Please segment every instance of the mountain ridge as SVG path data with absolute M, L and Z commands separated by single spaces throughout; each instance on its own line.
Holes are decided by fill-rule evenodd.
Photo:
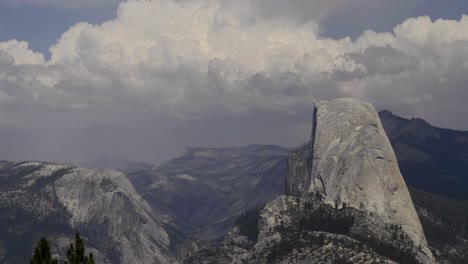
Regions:
M 33 240 L 41 234 L 47 234 L 53 246 L 63 251 L 70 241 L 65 238 L 77 231 L 82 232 L 91 251 L 104 263 L 123 261 L 118 256 L 116 244 L 108 243 L 108 234 L 115 232 L 102 226 L 103 222 L 110 223 L 118 220 L 118 210 L 127 210 L 129 228 L 124 228 L 125 233 L 131 232 L 130 227 L 146 225 L 139 221 L 145 218 L 157 225 L 157 229 L 164 231 L 162 246 L 154 241 L 147 240 L 141 247 L 155 247 L 167 254 L 169 262 L 174 259 L 176 249 L 185 248 L 185 243 L 179 244 L 188 235 L 194 235 L 246 255 L 255 243 L 241 232 L 236 220 L 268 202 L 272 202 L 270 214 L 257 217 L 277 220 L 264 226 L 262 238 L 274 239 L 281 235 L 294 246 L 295 240 L 310 243 L 311 248 L 300 251 L 300 255 L 314 254 L 312 249 L 335 258 L 365 256 L 370 258 L 391 261 L 395 252 L 388 251 L 385 256 L 378 253 L 389 249 L 362 249 L 369 241 L 358 234 L 366 234 L 364 227 L 370 226 L 391 241 L 394 230 L 384 223 L 376 225 L 370 220 L 357 221 L 358 229 L 343 229 L 350 217 L 357 219 L 373 219 L 372 215 L 363 215 L 351 207 L 343 208 L 343 202 L 332 203 L 324 207 L 313 198 L 298 203 L 296 198 L 279 198 L 284 192 L 288 171 L 288 154 L 292 149 L 271 145 L 250 145 L 243 147 L 219 148 L 189 147 L 184 155 L 158 166 L 119 166 L 119 170 L 125 173 L 112 176 L 117 172 L 104 172 L 82 168 L 73 168 L 80 174 L 75 182 L 63 175 L 52 181 L 51 173 L 37 184 L 34 176 L 28 176 L 41 171 L 33 166 L 59 166 L 63 169 L 70 165 L 44 162 L 16 162 L 0 161 L 0 178 L 0 211 L 4 218 L 0 217 L 5 234 L 17 229 L 22 234 L 0 238 L 0 263 L 17 263 L 26 260 L 30 246 L 24 246 L 23 236 Z M 467 217 L 457 215 L 457 210 L 438 212 L 430 205 L 436 202 L 448 208 L 454 201 L 437 202 L 438 198 L 412 191 L 412 197 L 417 197 L 416 210 L 423 224 L 424 231 L 429 233 L 428 239 L 431 250 L 441 263 L 464 263 L 459 260 L 468 257 L 465 253 L 468 249 L 466 230 Z M 388 116 L 381 112 L 380 117 L 393 146 L 405 179 L 413 186 L 405 166 L 427 166 L 428 162 L 438 162 L 439 156 L 422 147 L 432 140 L 446 141 L 445 137 L 454 135 L 451 130 L 435 128 L 440 137 L 435 137 L 433 131 L 422 139 L 409 136 L 415 134 L 410 130 L 421 130 L 419 126 L 427 129 L 427 122 Z M 92 206 L 85 210 L 74 211 L 71 205 L 65 206 L 64 200 L 80 201 L 77 193 L 85 193 L 89 186 L 74 194 L 71 186 L 87 185 L 91 182 L 91 188 L 100 193 L 109 194 L 110 198 L 98 195 L 103 205 L 108 201 L 116 205 L 115 210 L 103 210 L 109 213 L 109 218 L 86 213 L 80 215 L 80 211 L 93 212 Z M 189 249 L 195 247 L 202 257 L 205 249 L 214 254 L 222 253 L 227 259 L 234 254 L 218 249 L 207 249 L 207 245 L 190 239 L 184 255 L 198 256 Z M 322 220 L 335 221 L 338 226 L 323 226 L 321 231 L 308 230 L 304 236 L 298 236 L 297 226 Z M 267 258 L 273 249 L 283 253 L 289 246 L 280 243 L 273 247 L 263 244 L 260 248 Z M 298 215 L 308 216 L 317 211 L 328 213 L 331 218 L 317 219 L 304 219 Z M 330 243 L 342 249 L 338 255 L 327 250 Z M 25 251 L 15 253 L 11 248 L 21 244 Z M 410 173 L 422 175 L 419 167 L 411 167 Z M 20 168 L 17 172 L 5 170 L 15 164 Z M 128 191 L 115 194 L 115 185 Z M 291 213 L 280 208 L 285 203 L 290 206 Z M 337 230 L 345 234 L 331 234 L 325 230 Z M 409 242 L 405 239 L 398 244 L 407 248 Z M 21 199 L 11 194 L 17 192 L 26 197 Z M 454 181 L 450 178 L 440 177 L 440 181 Z M 449 240 L 445 234 L 454 234 L 455 238 Z M 54 194 L 56 186 L 60 190 L 59 197 Z M 294 225 L 289 225 L 287 219 L 295 219 Z M 131 187 L 135 189 L 132 196 L 127 194 Z M 22 259 L 14 258 L 13 253 L 22 255 Z M 18 220 L 12 223 L 7 217 L 13 217 Z M 85 223 L 70 226 L 71 219 L 76 223 Z M 26 218 L 32 223 L 24 226 Z M 452 163 L 438 163 L 443 167 Z M 446 220 L 447 215 L 457 220 Z M 393 121 L 396 133 L 391 131 Z M 418 177 L 416 184 L 425 177 Z M 41 208 L 53 208 L 42 212 Z M 134 203 L 141 209 L 135 210 Z M 95 173 L 99 180 L 93 180 Z M 399 231 L 398 236 L 406 233 Z M 17 201 L 13 205 L 8 201 Z M 150 260 L 146 257 L 141 262 Z M 100 228 L 90 228 L 96 225 Z M 453 230 L 463 230 L 458 233 Z M 281 258 L 287 255 L 275 256 Z
M 2 231 L 10 241 L 0 241 L 5 245 L 2 263 L 22 263 L 27 262 L 32 245 L 41 236 L 46 234 L 57 248 L 64 248 L 68 246 L 67 237 L 72 237 L 75 232 L 81 233 L 96 254 L 101 263 L 169 263 L 173 256 L 169 253 L 170 239 L 159 220 L 152 212 L 148 204 L 140 197 L 124 174 L 110 171 L 102 172 L 47 162 L 28 162 L 14 163 L 3 163 L 0 172 L 1 183 L 0 188 L 0 219 Z M 0 240 L 6 239 L 3 235 Z
M 311 140 L 303 147 L 290 153 L 288 161 L 288 172 L 285 188 L 285 194 L 266 204 L 265 208 L 242 216 L 228 234 L 220 246 L 202 248 L 184 258 L 180 259 L 180 263 L 293 263 L 340 263 L 346 260 L 354 262 L 379 263 L 436 263 L 429 248 L 420 222 L 407 188 L 399 171 L 395 156 L 376 111 L 370 104 L 352 99 L 337 99 L 339 100 L 315 102 Z
M 468 131 L 463 131 L 434 127 L 422 119 L 418 118 L 408 119 L 397 116 L 388 111 L 381 111 L 379 114 L 380 118 L 393 147 L 398 159 L 400 168 L 408 184 L 428 192 L 451 198 L 467 200 L 468 176 L 465 171 L 468 171 Z

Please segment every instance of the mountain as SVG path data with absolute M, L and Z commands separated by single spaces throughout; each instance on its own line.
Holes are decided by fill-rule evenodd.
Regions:
M 0 240 L 0 263 L 23 263 L 28 261 L 34 244 L 44 235 L 49 239 L 56 254 L 64 253 L 75 233 L 79 232 L 85 239 L 87 247 L 94 253 L 99 263 L 173 263 L 176 245 L 188 235 L 196 235 L 209 241 L 222 238 L 239 215 L 246 210 L 274 199 L 283 192 L 288 150 L 277 146 L 250 145 L 246 147 L 217 149 L 203 148 L 189 148 L 185 155 L 159 166 L 135 166 L 133 162 L 115 163 L 111 161 L 102 161 L 86 166 L 106 169 L 115 168 L 123 171 L 102 171 L 69 165 L 44 162 L 0 162 Z
M 246 210 L 270 201 L 284 192 L 284 180 L 287 173 L 287 159 L 288 149 L 276 146 L 250 145 L 246 147 L 232 148 L 188 148 L 186 153 L 181 157 L 163 164 L 149 171 L 136 171 L 126 174 L 136 189 L 158 214 L 163 216 L 165 223 L 182 232 L 209 241 L 218 241 L 225 235 L 239 215 Z
M 468 132 L 434 127 L 427 122 L 420 118 L 406 119 L 395 115 L 388 111 L 381 111 L 379 114 L 380 118 L 395 151 L 401 171 L 405 178 L 408 184 L 424 191 L 447 197 L 468 200 L 468 173 Z
M 399 171 L 396 158 L 376 111 L 370 104 L 352 99 L 338 99 L 331 101 L 320 101 L 315 104 L 311 141 L 299 150 L 290 153 L 288 165 L 289 171 L 286 181 L 286 196 L 281 196 L 270 202 L 262 210 L 241 216 L 219 247 L 207 247 L 181 259 L 182 263 L 328 263 L 356 262 L 381 263 L 436 263 L 429 248 L 422 227 L 405 183 Z
M 373 218 L 349 208 L 338 210 L 314 201 L 314 197 L 310 197 L 310 201 L 283 196 L 268 207 L 268 212 L 263 212 L 259 209 L 247 211 L 237 221 L 220 246 L 210 246 L 203 242 L 190 239 L 179 248 L 179 263 L 244 263 L 248 261 L 255 263 L 410 263 L 416 263 L 410 254 L 397 250 L 393 247 L 372 239 L 360 228 L 350 228 L 350 222 L 362 226 L 376 226 Z M 424 229 L 430 248 L 438 264 L 468 264 L 468 203 L 445 198 L 414 189 L 410 189 L 414 204 Z M 398 226 L 387 225 L 380 229 L 381 234 L 379 239 L 385 236 L 389 240 L 402 237 Z M 272 236 L 272 241 L 257 242 L 266 239 L 262 232 L 272 232 L 276 229 L 280 230 Z M 257 254 L 251 254 L 254 249 Z M 293 223 L 290 219 L 296 219 Z M 395 241 L 397 245 L 402 243 Z
M 455 200 L 442 197 L 412 188 L 410 190 L 417 211 L 427 238 L 430 247 L 438 263 L 449 264 L 463 264 L 468 263 L 468 202 Z
M 16 163 L 4 161 L 0 163 L 0 263 L 24 263 L 28 262 L 34 244 L 44 235 L 51 241 L 53 248 L 58 249 L 61 253 L 65 252 L 75 232 L 81 233 L 87 244 L 95 254 L 99 263 L 170 263 L 173 258 L 170 252 L 171 239 L 163 224 L 153 212 L 150 207 L 135 190 L 124 174 L 117 172 L 104 172 L 58 164 L 39 162 L 26 162 Z
M 286 194 L 294 196 L 306 196 L 312 193 L 321 194 L 324 202 L 339 209 L 344 205 L 375 214 L 381 218 L 385 223 L 401 226 L 415 245 L 419 245 L 429 253 L 423 231 L 407 188 L 399 169 L 396 157 L 377 114 L 372 105 L 351 99 L 339 99 L 331 101 L 321 101 L 315 104 L 311 142 L 301 149 L 292 153 L 289 158 L 289 171 Z
M 145 170 L 151 170 L 157 165 L 153 164 L 144 162 L 137 162 L 133 160 L 127 159 L 100 158 L 96 160 L 90 161 L 80 162 L 77 166 L 98 170 L 110 170 L 126 172 L 128 171 Z
M 416 263 L 426 256 L 431 264 L 430 251 L 439 263 L 468 263 L 468 204 L 442 197 L 464 198 L 466 158 L 466 132 L 436 128 L 421 119 L 405 119 L 384 111 L 379 113 L 383 127 L 393 147 L 405 181 L 412 187 L 410 197 L 396 165 L 395 158 L 373 108 L 368 104 L 352 100 L 317 102 L 310 142 L 295 150 L 269 145 L 254 145 L 231 148 L 188 148 L 184 155 L 158 166 L 126 160 L 103 159 L 75 166 L 42 162 L 16 162 L 0 161 L 0 263 L 23 263 L 28 261 L 34 243 L 44 234 L 49 238 L 56 254 L 65 252 L 75 232 L 80 232 L 85 239 L 87 247 L 96 255 L 100 263 L 172 263 L 177 255 L 180 263 L 291 263 L 338 263 L 355 262 Z M 201 240 L 213 242 L 215 246 Z M 100 171 L 96 169 L 121 171 Z

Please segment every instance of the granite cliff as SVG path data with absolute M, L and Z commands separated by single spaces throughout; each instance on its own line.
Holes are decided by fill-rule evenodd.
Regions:
M 32 246 L 41 236 L 46 235 L 55 249 L 61 249 L 57 253 L 64 252 L 75 232 L 81 232 L 90 250 L 96 254 L 98 263 L 172 263 L 172 257 L 169 250 L 171 242 L 169 236 L 158 217 L 152 212 L 151 208 L 135 190 L 124 174 L 110 171 L 105 172 L 44 162 L 25 162 L 19 163 L 3 162 L 0 167 L 0 233 L 0 245 L 4 245 L 0 257 L 0 263 L 27 263 Z
M 73 233 L 79 232 L 84 236 L 88 247 L 102 263 L 172 263 L 176 255 L 181 263 L 348 263 L 432 263 L 431 250 L 439 263 L 466 263 L 468 247 L 466 204 L 440 198 L 414 190 L 412 194 L 416 212 L 398 168 L 403 163 L 403 172 L 416 174 L 418 183 L 436 179 L 440 182 L 453 181 L 461 186 L 462 173 L 447 174 L 448 168 L 463 168 L 466 152 L 466 132 L 432 128 L 420 119 L 408 120 L 397 117 L 386 111 L 380 113 L 381 120 L 398 157 L 397 161 L 374 108 L 366 103 L 350 99 L 317 102 L 314 107 L 311 140 L 299 149 L 288 153 L 288 149 L 275 146 L 252 145 L 240 148 L 189 148 L 186 154 L 161 165 L 101 162 L 100 167 L 118 169 L 125 173 L 100 171 L 44 162 L 0 162 L 0 263 L 22 263 L 27 261 L 33 243 L 42 235 L 47 235 L 55 249 L 63 253 Z M 221 243 L 214 247 L 197 239 Z M 429 248 L 419 220 L 421 219 L 429 244 Z M 187 235 L 191 236 L 183 244 L 178 244 Z M 446 190 L 454 190 L 451 184 Z
M 310 142 L 300 149 L 290 153 L 288 165 L 289 171 L 286 181 L 286 194 L 269 203 L 260 212 L 243 215 L 226 237 L 222 245 L 215 248 L 208 247 L 179 260 L 183 263 L 234 263 L 252 262 L 261 263 L 340 263 L 344 261 L 378 263 L 431 263 L 435 262 L 426 240 L 422 227 L 405 183 L 400 173 L 395 155 L 375 109 L 370 104 L 352 99 L 338 99 L 331 101 L 322 101 L 315 103 L 312 125 L 312 133 Z
M 312 193 L 321 195 L 326 203 L 338 208 L 344 205 L 375 214 L 381 217 L 385 223 L 400 225 L 416 245 L 421 245 L 427 255 L 430 255 L 424 233 L 406 185 L 399 169 L 396 157 L 379 118 L 378 114 L 372 105 L 364 102 L 352 99 L 338 99 L 331 101 L 321 101 L 315 104 L 311 141 L 303 148 L 291 154 L 289 160 L 289 173 L 285 195 L 300 196 L 308 195 Z

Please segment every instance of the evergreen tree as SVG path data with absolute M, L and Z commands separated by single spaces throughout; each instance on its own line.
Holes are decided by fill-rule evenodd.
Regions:
M 247 236 L 248 238 L 249 239 L 253 241 L 257 241 L 258 235 L 259 233 L 258 222 L 260 218 L 260 213 L 263 208 L 264 208 L 264 205 L 260 206 L 258 206 L 254 208 L 243 213 L 240 217 L 236 219 L 236 226 L 238 226 L 240 230 L 240 234 L 243 235 Z
M 33 256 L 30 262 L 32 264 L 58 264 L 58 260 L 56 259 L 52 259 L 51 250 L 50 244 L 48 242 L 45 238 L 41 238 L 37 245 L 36 245 Z
M 75 234 L 75 244 L 70 244 L 70 246 L 67 252 L 67 261 L 64 262 L 64 264 L 94 264 L 94 257 L 92 253 L 91 253 L 87 256 L 85 256 L 85 248 L 83 239 L 81 238 L 79 234 Z
M 93 264 L 95 263 L 93 254 L 91 252 L 87 257 L 85 254 L 85 248 L 83 239 L 81 238 L 79 234 L 75 234 L 75 243 L 71 244 L 66 254 L 68 259 L 64 261 L 64 264 Z M 34 250 L 34 253 L 31 260 L 30 259 L 30 264 L 59 264 L 59 261 L 56 259 L 52 259 L 51 252 L 51 248 L 49 243 L 45 238 L 41 238 Z

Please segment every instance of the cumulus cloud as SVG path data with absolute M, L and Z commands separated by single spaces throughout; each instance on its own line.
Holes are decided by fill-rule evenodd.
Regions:
M 118 4 L 124 0 L 101 0 L 97 1 L 93 0 L 82 0 L 78 1 L 74 0 L 0 0 L 0 6 L 14 7 L 31 6 L 43 7 L 66 8 L 88 8 L 103 7 Z
M 0 43 L 0 50 L 11 56 L 14 61 L 11 62 L 18 65 L 21 64 L 40 64 L 44 63 L 44 58 L 43 54 L 35 52 L 29 49 L 28 43 L 24 41 L 11 40 L 9 41 Z
M 64 149 L 52 145 L 71 146 L 67 153 L 78 159 L 92 155 L 103 155 L 109 150 L 122 156 L 127 152 L 135 158 L 166 158 L 174 153 L 170 148 L 176 149 L 186 145 L 262 143 L 295 144 L 305 140 L 308 130 L 312 100 L 341 97 L 354 97 L 370 101 L 380 108 L 386 108 L 402 114 L 422 116 L 438 124 L 451 127 L 468 128 L 468 123 L 460 123 L 460 118 L 468 109 L 466 88 L 468 64 L 468 17 L 464 16 L 459 21 L 445 20 L 432 21 L 429 17 L 410 18 L 387 33 L 365 32 L 355 40 L 348 38 L 338 40 L 322 37 L 316 20 L 285 15 L 269 16 L 253 16 L 259 12 L 257 2 L 240 2 L 234 9 L 229 1 L 203 0 L 174 1 L 170 0 L 139 1 L 121 3 L 116 19 L 97 25 L 80 23 L 67 30 L 50 49 L 52 59 L 45 61 L 43 55 L 29 50 L 26 42 L 11 41 L 0 44 L 0 108 L 5 114 L 0 127 L 20 130 L 48 139 L 29 152 L 54 158 Z M 317 1 L 317 8 L 324 10 L 335 3 Z M 22 145 L 21 135 L 14 135 Z M 281 1 L 272 1 L 281 6 Z

